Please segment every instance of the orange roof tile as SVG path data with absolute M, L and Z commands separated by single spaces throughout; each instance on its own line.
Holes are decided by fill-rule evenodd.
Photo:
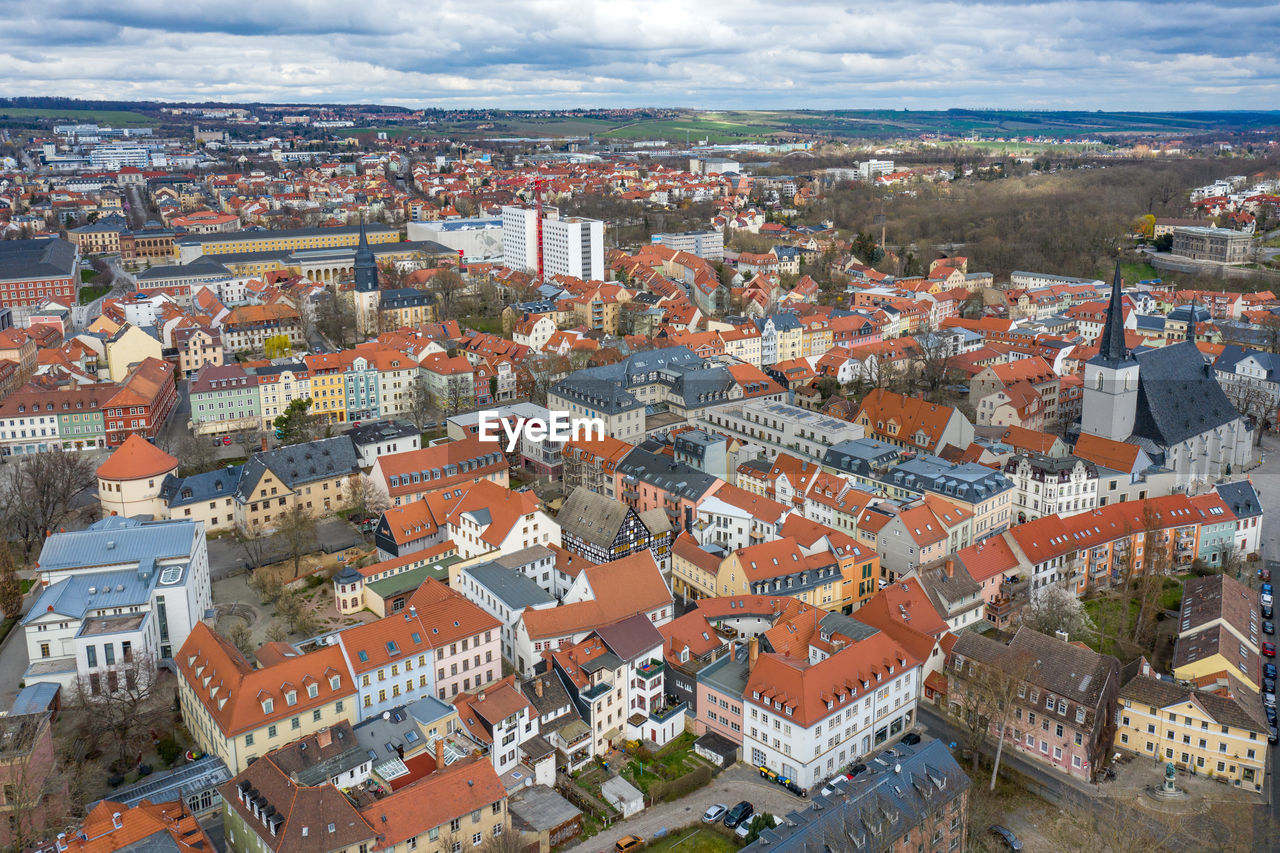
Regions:
M 137 434 L 131 434 L 111 456 L 99 466 L 96 473 L 98 478 L 108 480 L 132 480 L 158 477 L 175 472 L 179 464 L 176 458 L 151 443 Z

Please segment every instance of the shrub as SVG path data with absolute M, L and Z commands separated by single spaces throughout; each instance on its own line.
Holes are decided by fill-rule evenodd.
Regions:
M 175 761 L 182 752 L 180 745 L 172 737 L 165 737 L 157 743 L 157 752 L 162 762 L 168 766 L 172 766 Z
M 655 782 L 650 786 L 651 801 L 674 801 L 710 783 L 712 779 L 712 773 L 710 768 L 704 765 L 697 768 L 675 779 Z

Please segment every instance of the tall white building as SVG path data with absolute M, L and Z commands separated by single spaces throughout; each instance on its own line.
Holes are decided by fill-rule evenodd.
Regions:
M 512 206 L 505 206 L 502 210 L 503 252 L 503 264 L 510 269 L 527 272 L 537 272 L 537 214 L 536 209 Z
M 544 214 L 542 225 L 542 241 L 544 272 L 546 276 L 567 275 L 586 280 L 604 280 L 603 221 L 575 217 L 565 218 Z M 502 211 L 504 265 L 512 269 L 528 272 L 536 272 L 538 267 L 538 234 L 536 209 L 508 206 Z
M 573 217 L 565 219 L 545 219 L 543 225 L 543 245 L 545 270 L 547 275 L 567 275 L 586 280 L 604 280 L 603 221 Z

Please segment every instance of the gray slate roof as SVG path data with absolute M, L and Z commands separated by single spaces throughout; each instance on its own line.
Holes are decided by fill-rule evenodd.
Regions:
M 635 512 L 633 508 L 579 486 L 570 495 L 560 510 L 556 519 L 562 531 L 597 546 L 606 548 L 612 545 L 628 516 Z
M 512 610 L 521 610 L 527 607 L 554 602 L 554 598 L 525 575 L 491 561 L 473 566 L 463 570 Z
M 242 502 L 252 501 L 258 483 L 269 469 L 289 488 L 345 474 L 359 473 L 359 461 L 351 440 L 344 435 L 301 444 L 286 446 L 273 450 L 256 452 L 246 465 L 237 490 L 237 498 Z
M 160 496 L 171 508 L 229 497 L 234 495 L 245 466 L 237 465 L 185 477 L 167 475 L 161 486 Z
M 1262 710 L 1258 694 L 1247 691 L 1245 696 L 1240 699 L 1228 697 L 1183 686 L 1174 682 L 1138 674 L 1120 688 L 1120 698 L 1161 709 L 1188 701 L 1197 702 L 1217 723 L 1262 733 L 1268 732 L 1268 725 Z
M 67 277 L 75 273 L 76 246 L 69 242 L 56 237 L 47 239 L 0 241 L 0 280 Z
M 783 825 L 765 830 L 758 840 L 744 849 L 753 853 L 784 851 L 799 853 L 834 851 L 878 851 L 884 847 L 886 839 L 898 839 L 923 822 L 926 815 L 963 795 L 970 785 L 970 780 L 941 741 L 929 740 L 912 746 L 899 743 L 893 747 L 895 755 L 867 761 L 868 770 L 841 786 L 839 791 L 829 797 L 815 796 L 807 810 L 788 814 Z
M 518 790 L 510 796 L 509 807 L 512 817 L 530 831 L 537 832 L 551 831 L 581 814 L 580 810 L 552 789 L 543 785 L 535 785 Z
M 654 624 L 644 614 L 636 614 L 612 625 L 600 628 L 596 632 L 607 648 L 622 660 L 633 661 L 643 654 L 656 649 L 656 657 L 660 659 L 662 654 L 663 637 Z
M 698 500 L 718 479 L 683 463 L 636 448 L 629 452 L 617 466 L 617 470 L 622 474 L 658 487 L 669 493 L 691 500 Z
M 1139 393 L 1134 435 L 1147 438 L 1164 447 L 1176 445 L 1187 439 L 1238 419 L 1240 415 L 1222 390 L 1211 367 L 1193 343 L 1185 342 L 1137 353 L 1139 366 Z M 1195 401 L 1195 406 L 1187 405 L 1187 401 Z
M 1246 480 L 1236 482 L 1220 484 L 1215 487 L 1221 498 L 1238 518 L 1246 518 L 1260 515 L 1262 511 L 1258 495 L 1251 482 Z

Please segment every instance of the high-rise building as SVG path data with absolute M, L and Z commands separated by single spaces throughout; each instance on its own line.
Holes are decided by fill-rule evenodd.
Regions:
M 586 280 L 604 280 L 603 221 L 573 217 L 565 219 L 546 219 L 543 223 L 543 244 L 544 264 L 546 275 L 567 275 Z
M 575 217 L 561 218 L 554 213 L 544 216 L 542 223 L 542 243 L 544 275 L 568 275 L 587 280 L 604 280 L 603 221 Z M 538 231 L 537 210 L 530 208 L 507 206 L 502 211 L 504 265 L 515 270 L 536 273 L 538 269 Z
M 505 206 L 502 211 L 503 247 L 503 265 L 513 270 L 537 273 L 537 214 L 536 209 L 512 206 Z

